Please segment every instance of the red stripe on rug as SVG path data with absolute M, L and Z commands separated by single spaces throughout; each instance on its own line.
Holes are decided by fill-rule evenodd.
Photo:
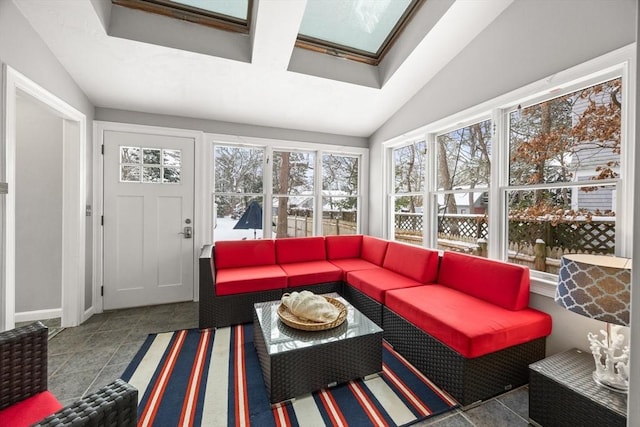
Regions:
M 287 427 L 292 426 L 286 404 L 279 403 L 273 406 L 273 414 L 276 427 Z
M 138 425 L 146 427 L 153 424 L 159 405 L 161 399 L 173 370 L 179 353 L 185 340 L 187 332 L 186 329 L 178 332 L 175 340 L 172 346 L 159 375 L 154 385 L 146 406 L 140 418 Z
M 423 416 L 427 416 L 433 414 L 430 408 L 424 404 L 416 394 L 412 392 L 410 388 L 403 382 L 390 370 L 386 364 L 383 364 L 383 372 L 388 379 L 390 381 L 395 385 L 397 389 L 419 413 Z
M 320 398 L 327 413 L 333 426 L 342 427 L 347 427 L 348 424 L 343 414 L 340 410 L 338 405 L 333 396 L 328 390 L 323 389 L 318 393 Z
M 203 330 L 199 342 L 185 397 L 181 414 L 179 425 L 182 426 L 192 426 L 195 415 L 198 395 L 202 379 L 206 357 L 208 344 L 210 340 L 210 330 Z
M 421 372 L 415 367 L 411 364 L 402 356 L 394 350 L 392 346 L 387 342 L 383 340 L 383 345 L 404 365 L 413 373 L 425 384 L 438 396 L 443 400 L 451 406 L 455 406 L 459 403 L 445 392 L 438 387 Z
M 371 421 L 372 425 L 383 427 L 388 427 L 388 423 L 384 419 L 382 415 L 374 403 L 364 391 L 360 385 L 352 381 L 350 381 L 348 386 L 356 398 Z
M 247 389 L 245 360 L 244 351 L 244 329 L 242 325 L 238 325 L 234 327 L 235 329 L 235 340 L 234 344 L 235 350 L 234 371 L 235 391 L 235 406 L 236 426 L 243 427 L 250 425 L 249 409 L 248 394 Z

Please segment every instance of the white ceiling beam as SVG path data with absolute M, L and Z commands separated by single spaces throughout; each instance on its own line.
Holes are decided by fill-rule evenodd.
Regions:
M 254 0 L 253 21 L 251 25 L 252 63 L 258 65 L 280 70 L 286 70 L 290 60 L 305 9 L 307 0 Z

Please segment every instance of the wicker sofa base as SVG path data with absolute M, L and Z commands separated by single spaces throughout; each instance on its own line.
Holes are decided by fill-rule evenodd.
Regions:
M 546 338 L 541 338 L 476 358 L 467 359 L 441 342 L 427 334 L 388 308 L 383 306 L 384 338 L 411 363 L 435 383 L 446 391 L 464 407 L 469 406 L 528 383 L 529 379 L 528 365 L 545 358 Z
M 379 326 L 383 328 L 382 308 L 382 304 L 381 304 L 367 295 L 345 282 L 343 290 L 343 295 L 354 307 Z

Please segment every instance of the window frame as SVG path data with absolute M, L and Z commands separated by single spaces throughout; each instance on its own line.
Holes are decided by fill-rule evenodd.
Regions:
M 214 226 L 216 213 L 213 208 L 216 196 L 223 193 L 217 193 L 215 187 L 214 161 L 215 145 L 238 146 L 264 149 L 263 170 L 263 191 L 262 195 L 265 205 L 270 204 L 274 197 L 273 184 L 273 169 L 272 160 L 274 151 L 285 151 L 314 152 L 315 157 L 314 162 L 314 194 L 312 195 L 314 207 L 313 224 L 313 236 L 322 235 L 322 200 L 323 196 L 322 187 L 322 157 L 328 154 L 341 155 L 358 158 L 358 190 L 357 199 L 358 206 L 357 217 L 357 233 L 362 234 L 368 230 L 368 198 L 362 195 L 368 194 L 368 180 L 363 178 L 369 176 L 369 148 L 353 147 L 307 142 L 251 137 L 241 137 L 218 134 L 206 134 L 206 139 L 210 152 L 208 168 L 211 176 L 208 180 L 208 188 L 209 200 L 206 206 L 205 218 L 209 218 L 207 234 L 214 242 Z M 272 223 L 272 211 L 263 207 L 263 225 Z M 275 232 L 270 226 L 263 230 L 263 239 L 275 239 Z
M 491 174 L 489 186 L 489 205 L 488 220 L 491 225 L 489 229 L 488 258 L 507 260 L 507 193 L 517 187 L 509 186 L 509 142 L 508 115 L 520 106 L 525 107 L 618 77 L 622 79 L 621 153 L 620 162 L 620 177 L 608 181 L 616 186 L 616 255 L 630 257 L 633 244 L 633 198 L 635 175 L 633 168 L 635 155 L 634 141 L 636 93 L 636 50 L 633 44 L 618 49 L 512 91 L 453 114 L 383 143 L 385 170 L 388 175 L 393 174 L 391 149 L 417 138 L 426 138 L 428 154 L 430 147 L 435 147 L 436 135 L 488 118 L 492 119 L 492 135 Z M 557 282 L 557 275 L 531 270 L 531 292 L 553 298 Z M 425 246 L 436 248 L 434 233 L 437 224 L 433 206 L 433 197 L 425 191 L 425 214 L 429 211 L 428 225 L 432 239 L 425 239 Z M 427 154 L 428 168 L 428 178 L 425 189 L 436 190 L 437 181 L 436 156 Z M 393 235 L 390 231 L 391 222 L 387 220 L 386 234 Z M 583 184 L 576 182 L 571 184 L 575 187 Z M 389 177 L 384 182 L 389 186 Z M 608 183 L 603 180 L 597 184 Z M 391 203 L 387 196 L 386 203 Z

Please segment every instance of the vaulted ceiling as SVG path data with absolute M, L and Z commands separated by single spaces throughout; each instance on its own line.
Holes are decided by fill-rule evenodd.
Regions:
M 371 65 L 294 47 L 307 1 L 323 0 L 253 0 L 250 34 L 234 33 L 114 5 L 108 0 L 13 0 L 20 10 L 94 105 L 100 107 L 335 134 L 368 137 L 387 120 L 515 0 L 426 0 L 378 66 Z

